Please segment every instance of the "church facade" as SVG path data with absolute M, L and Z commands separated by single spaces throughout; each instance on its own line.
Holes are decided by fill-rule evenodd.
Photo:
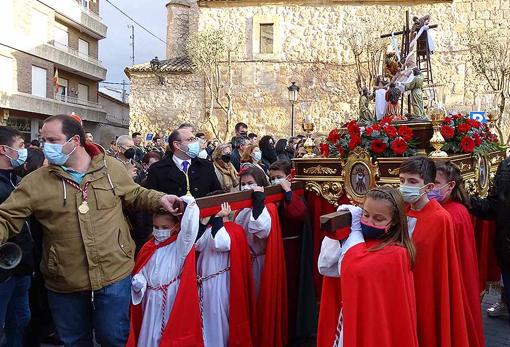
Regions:
M 235 114 L 231 124 L 240 121 L 246 122 L 254 133 L 289 137 L 291 124 L 291 109 L 287 88 L 294 81 L 300 88 L 299 99 L 295 109 L 295 132 L 299 132 L 299 125 L 305 115 L 312 115 L 319 133 L 326 133 L 346 120 L 357 117 L 359 96 L 356 84 L 356 68 L 352 54 L 345 39 L 345 34 L 362 26 L 375 31 L 386 30 L 395 31 L 402 30 L 406 11 L 418 16 L 430 15 L 432 24 L 439 25 L 434 31 L 436 51 L 432 56 L 433 82 L 446 84 L 449 105 L 474 105 L 476 95 L 484 89 L 484 82 L 473 73 L 469 54 L 464 41 L 469 30 L 497 29 L 504 35 L 510 35 L 510 0 L 440 0 L 403 1 L 377 0 L 352 2 L 343 0 L 312 0 L 271 2 L 243 0 L 173 0 L 168 3 L 167 57 L 156 71 L 147 63 L 125 69 L 132 83 L 130 99 L 131 113 L 130 130 L 144 133 L 167 132 L 185 121 L 197 125 L 199 131 L 210 132 L 210 125 L 205 120 L 209 104 L 203 77 L 195 71 L 185 53 L 185 40 L 195 32 L 211 28 L 243 33 L 242 53 L 233 64 L 233 103 Z M 215 112 L 214 125 L 223 126 L 222 112 Z

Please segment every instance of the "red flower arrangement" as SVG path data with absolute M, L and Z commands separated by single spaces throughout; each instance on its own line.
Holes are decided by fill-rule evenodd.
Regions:
M 445 151 L 452 153 L 472 153 L 478 150 L 486 150 L 488 151 L 498 149 L 498 140 L 497 136 L 491 133 L 487 124 L 482 123 L 476 120 L 467 118 L 467 117 L 460 114 L 457 114 L 444 118 L 440 131 L 445 140 L 445 144 L 442 149 Z
M 391 125 L 391 117 L 385 117 L 378 122 L 367 127 L 362 130 L 356 121 L 350 121 L 344 125 L 343 130 L 335 129 L 331 130 L 326 139 L 326 142 L 320 145 L 320 152 L 326 157 L 346 157 L 350 151 L 354 150 L 357 146 L 361 146 L 371 153 L 372 156 L 377 157 L 410 156 L 415 154 L 412 141 L 413 136 L 413 132 L 411 128 L 405 125 L 399 126 Z

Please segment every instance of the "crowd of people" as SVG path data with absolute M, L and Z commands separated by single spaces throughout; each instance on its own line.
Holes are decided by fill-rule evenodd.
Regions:
M 468 197 L 459 168 L 451 162 L 436 163 L 425 156 L 407 158 L 399 168 L 400 188 L 381 186 L 369 191 L 362 206 L 342 205 L 338 209 L 351 212 L 351 226 L 325 234 L 317 260 L 313 255 L 313 227 L 306 201 L 292 190 L 292 159 L 303 155 L 301 136 L 281 139 L 249 133 L 245 122 L 235 125 L 235 136 L 227 143 L 207 138 L 187 123 L 172 131 L 165 144 L 159 134 L 145 147 L 140 133 L 119 136 L 107 150 L 95 144 L 78 119 L 64 115 L 46 118 L 41 130 L 42 144 L 34 141 L 25 149 L 22 133 L 8 127 L 0 127 L 0 244 L 11 242 L 20 246 L 23 256 L 17 268 L 0 270 L 0 323 L 5 346 L 38 346 L 42 341 L 71 346 L 146 346 L 301 346 L 316 340 L 318 346 L 484 346 L 474 230 L 469 212 L 497 220 L 499 246 L 497 253 L 507 290 L 510 286 L 507 265 L 508 240 L 504 212 L 508 200 L 507 159 L 501 163 L 488 199 Z M 235 210 L 225 202 L 211 215 L 199 209 L 195 199 L 234 191 L 251 191 L 250 206 Z M 280 201 L 266 200 L 264 187 L 279 185 L 284 192 Z M 313 267 L 323 275 L 322 293 L 314 292 Z

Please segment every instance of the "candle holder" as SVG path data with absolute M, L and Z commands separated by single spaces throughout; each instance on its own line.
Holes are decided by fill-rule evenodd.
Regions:
M 501 91 L 491 91 L 493 92 L 488 92 L 484 94 L 483 99 L 485 104 L 484 107 L 486 110 L 488 122 L 489 130 L 493 135 L 497 136 L 500 144 L 503 144 L 503 138 L 501 130 L 498 126 L 497 123 L 500 117 Z
M 429 155 L 429 157 L 436 158 L 444 158 L 449 156 L 446 152 L 441 150 L 445 143 L 445 140 L 441 133 L 441 126 L 446 114 L 445 102 L 444 85 L 432 85 L 424 89 L 426 90 L 428 102 L 427 114 L 433 125 L 433 134 L 430 143 L 434 149 Z
M 305 121 L 302 125 L 303 130 L 306 134 L 306 139 L 303 145 L 307 153 L 302 157 L 305 158 L 315 158 L 316 154 L 314 153 L 315 145 L 315 144 L 311 135 L 314 130 L 314 126 L 315 127 L 313 122 L 307 122 Z

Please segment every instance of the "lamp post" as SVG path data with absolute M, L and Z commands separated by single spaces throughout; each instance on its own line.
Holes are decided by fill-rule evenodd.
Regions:
M 291 104 L 291 136 L 294 136 L 294 121 L 295 105 L 297 102 L 300 87 L 295 84 L 295 82 L 291 82 L 291 84 L 288 88 L 289 96 L 289 100 Z

